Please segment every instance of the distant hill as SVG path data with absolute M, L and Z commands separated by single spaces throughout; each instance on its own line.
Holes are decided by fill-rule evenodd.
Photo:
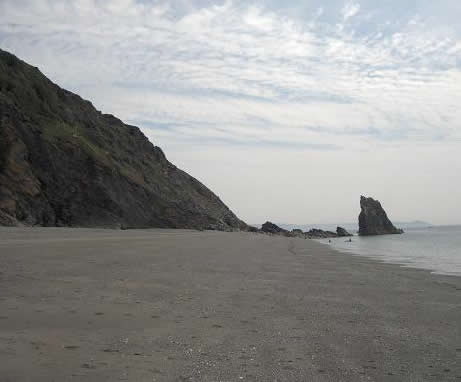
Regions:
M 51 82 L 36 68 L 29 65 L 7 52 L 0 50 L 0 225 L 78 226 L 87 227 L 162 227 L 230 230 L 243 229 L 247 227 L 220 199 L 201 183 L 169 162 L 160 148 L 153 145 L 136 126 L 127 125 L 112 115 L 103 114 L 95 109 L 91 103 Z
M 401 222 L 397 221 L 394 223 L 395 225 L 404 229 L 413 228 L 424 228 L 431 227 L 434 225 L 433 224 L 428 222 L 417 220 L 409 222 Z

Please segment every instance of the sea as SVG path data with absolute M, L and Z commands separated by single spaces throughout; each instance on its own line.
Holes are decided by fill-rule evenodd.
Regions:
M 403 235 L 391 235 L 360 237 L 355 235 L 349 243 L 347 238 L 341 238 L 325 239 L 319 241 L 334 248 L 352 255 L 357 255 L 375 259 L 385 262 L 397 264 L 406 267 L 426 269 L 436 274 L 461 276 L 461 225 L 455 226 L 436 226 L 412 228 L 406 228 Z

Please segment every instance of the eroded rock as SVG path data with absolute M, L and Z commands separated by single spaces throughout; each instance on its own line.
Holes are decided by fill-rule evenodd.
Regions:
M 373 235 L 396 234 L 402 234 L 403 230 L 395 227 L 389 219 L 385 211 L 379 201 L 372 199 L 374 198 L 361 196 L 360 202 L 361 212 L 359 216 L 359 235 L 366 236 Z

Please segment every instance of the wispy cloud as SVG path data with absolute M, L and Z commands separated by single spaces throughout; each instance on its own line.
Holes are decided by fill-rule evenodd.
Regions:
M 360 4 L 358 3 L 352 2 L 348 2 L 344 7 L 342 10 L 343 18 L 344 21 L 346 21 L 352 17 L 353 17 L 358 14 L 358 13 L 360 10 Z
M 2 0 L 0 4 L 0 46 L 41 68 L 53 80 L 91 100 L 104 111 L 113 113 L 130 123 L 139 124 L 150 138 L 167 149 L 181 147 L 176 151 L 178 159 L 187 150 L 205 147 L 208 153 L 228 155 L 224 148 L 262 149 L 270 162 L 273 150 L 307 152 L 303 160 L 312 160 L 311 151 L 325 162 L 324 152 L 340 157 L 341 150 L 356 153 L 378 147 L 393 150 L 396 146 L 405 147 L 404 153 L 416 153 L 420 146 L 461 141 L 461 29 L 456 16 L 461 10 L 461 3 L 455 0 L 424 1 L 408 4 L 395 0 L 380 2 L 370 0 L 352 1 L 341 0 L 300 2 L 267 0 L 260 1 L 160 0 Z M 202 162 L 192 173 L 207 167 Z
M 264 118 L 275 137 L 288 139 L 287 130 L 297 142 L 303 139 L 323 145 L 324 136 L 311 131 L 307 136 L 302 128 L 293 135 L 294 130 L 307 124 L 320 126 L 341 136 L 345 129 L 366 140 L 386 136 L 399 137 L 404 126 L 409 135 L 430 139 L 435 136 L 458 135 L 451 127 L 459 123 L 458 100 L 461 77 L 459 40 L 453 34 L 433 35 L 425 30 L 424 20 L 415 16 L 403 23 L 397 32 L 387 33 L 385 26 L 378 25 L 366 34 L 357 34 L 356 26 L 343 25 L 339 30 L 331 23 L 318 20 L 325 10 L 318 8 L 305 23 L 277 13 L 270 8 L 231 1 L 187 8 L 172 2 L 139 2 L 132 0 L 114 0 L 101 2 L 88 0 L 64 1 L 5 1 L 0 6 L 0 44 L 39 65 L 54 79 L 94 100 L 97 105 L 133 121 L 147 120 L 165 124 L 194 122 L 193 135 L 208 134 L 225 126 L 229 135 L 240 141 L 248 138 L 244 132 L 256 129 L 249 115 Z M 344 23 L 360 14 L 360 3 L 346 2 L 340 10 Z M 381 134 L 366 134 L 371 125 Z M 261 126 L 257 143 L 267 131 Z M 211 127 L 204 129 L 197 127 L 205 122 Z M 173 128 L 168 130 L 172 135 L 178 132 Z

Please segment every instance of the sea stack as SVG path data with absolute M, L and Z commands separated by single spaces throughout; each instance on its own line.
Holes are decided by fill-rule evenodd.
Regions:
M 403 230 L 395 227 L 387 216 L 379 201 L 372 199 L 374 198 L 361 196 L 360 202 L 361 210 L 359 217 L 359 235 L 364 236 L 391 234 L 402 234 Z

